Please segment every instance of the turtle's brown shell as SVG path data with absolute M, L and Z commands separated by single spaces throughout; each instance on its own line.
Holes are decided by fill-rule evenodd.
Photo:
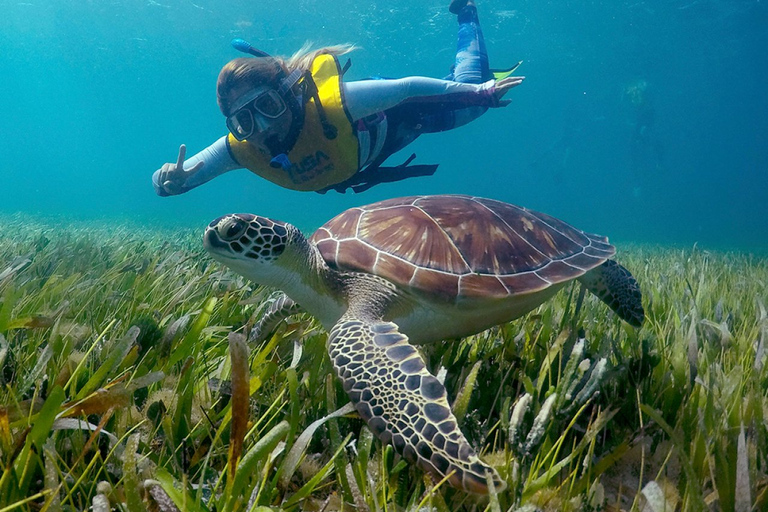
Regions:
M 328 264 L 335 269 L 365 272 L 380 276 L 403 288 L 449 300 L 480 299 L 497 299 L 539 291 L 549 286 L 576 278 L 614 256 L 615 249 L 605 237 L 586 233 L 550 216 L 496 200 L 459 195 L 438 195 L 397 198 L 347 210 L 332 219 L 314 233 L 311 238 Z

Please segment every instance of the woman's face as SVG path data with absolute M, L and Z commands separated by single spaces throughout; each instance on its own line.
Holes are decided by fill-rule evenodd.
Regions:
M 264 152 L 268 152 L 267 140 L 274 139 L 272 144 L 283 142 L 290 130 L 293 120 L 292 112 L 289 108 L 285 108 L 284 112 L 277 117 L 268 117 L 260 114 L 259 110 L 252 107 L 254 92 L 259 96 L 266 94 L 275 94 L 270 92 L 271 88 L 263 86 L 254 87 L 247 84 L 239 84 L 231 89 L 227 97 L 228 104 L 234 106 L 232 113 L 247 107 L 252 113 L 254 126 L 253 133 L 245 140 Z M 282 98 L 277 96 L 278 101 L 283 102 Z

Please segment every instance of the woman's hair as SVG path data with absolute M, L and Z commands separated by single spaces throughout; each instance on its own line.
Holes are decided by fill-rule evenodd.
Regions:
M 220 109 L 225 116 L 230 114 L 229 93 L 235 87 L 244 83 L 254 86 L 265 84 L 271 84 L 276 86 L 279 79 L 297 69 L 303 72 L 309 69 L 314 59 L 320 55 L 327 54 L 338 56 L 348 53 L 356 49 L 355 45 L 345 44 L 325 47 L 310 51 L 311 43 L 307 42 L 289 58 L 284 58 L 279 56 L 261 57 L 249 57 L 237 58 L 229 62 L 222 68 L 217 81 L 217 99 Z

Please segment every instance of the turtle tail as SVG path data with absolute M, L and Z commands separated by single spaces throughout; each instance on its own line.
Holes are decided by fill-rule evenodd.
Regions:
M 644 320 L 644 312 L 641 300 L 641 293 L 638 283 L 629 271 L 618 263 L 608 259 L 605 263 L 585 274 L 579 280 L 584 286 L 606 304 L 623 320 L 635 327 L 640 327 Z

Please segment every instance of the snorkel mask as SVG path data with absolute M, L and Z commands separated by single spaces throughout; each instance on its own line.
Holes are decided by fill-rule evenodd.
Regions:
M 250 137 L 256 132 L 265 132 L 269 129 L 271 122 L 282 117 L 287 110 L 286 103 L 277 91 L 270 87 L 259 87 L 243 97 L 233 108 L 234 113 L 226 118 L 226 124 L 229 130 L 237 140 L 242 141 Z

